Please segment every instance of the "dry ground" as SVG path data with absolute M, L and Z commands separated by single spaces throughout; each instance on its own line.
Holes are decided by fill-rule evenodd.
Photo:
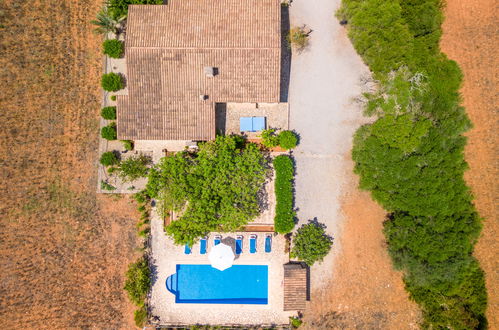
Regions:
M 0 323 L 4 329 L 30 328 L 34 329 L 101 328 L 112 329 L 133 327 L 132 310 L 122 289 L 126 266 L 134 257 L 134 249 L 137 245 L 134 223 L 137 216 L 131 203 L 126 198 L 102 197 L 95 194 L 98 126 L 100 99 L 99 77 L 102 69 L 100 38 L 92 34 L 89 21 L 94 18 L 101 4 L 101 0 L 36 0 L 30 1 L 4 0 L 0 3 L 0 106 L 2 117 L 0 124 L 0 161 L 2 182 L 0 196 L 1 231 L 0 238 Z
M 417 305 L 409 300 L 402 281 L 402 274 L 394 271 L 387 250 L 382 229 L 382 224 L 387 213 L 372 200 L 369 194 L 355 189 L 358 183 L 357 178 L 353 176 L 349 185 L 353 189 L 344 196 L 342 208 L 345 219 L 344 227 L 341 236 L 341 251 L 335 263 L 335 271 L 330 282 L 322 296 L 312 293 L 312 300 L 308 309 L 305 314 L 305 329 L 417 329 L 420 313 Z
M 498 166 L 499 144 L 497 132 L 499 128 L 498 119 L 499 104 L 497 95 L 499 74 L 498 39 L 499 24 L 497 0 L 453 0 L 447 2 L 447 7 L 445 11 L 446 19 L 443 26 L 442 50 L 452 59 L 458 62 L 464 74 L 464 83 L 461 91 L 463 98 L 463 104 L 475 127 L 468 133 L 468 143 L 465 150 L 466 159 L 471 167 L 464 176 L 471 187 L 476 198 L 475 203 L 481 216 L 485 219 L 482 235 L 476 247 L 476 254 L 486 274 L 486 282 L 489 300 L 487 315 L 489 321 L 490 329 L 499 329 L 499 216 L 499 183 Z

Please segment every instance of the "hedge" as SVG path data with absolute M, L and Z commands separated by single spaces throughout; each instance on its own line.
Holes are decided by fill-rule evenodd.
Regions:
M 281 155 L 274 158 L 273 163 L 276 177 L 275 178 L 276 211 L 274 222 L 275 226 L 275 231 L 279 233 L 284 234 L 291 232 L 295 225 L 294 196 L 294 191 L 293 186 L 294 180 L 294 164 L 292 159 L 286 155 Z
M 128 293 L 129 298 L 132 302 L 138 306 L 143 306 L 146 297 L 151 285 L 151 278 L 150 280 L 151 273 L 149 268 L 147 259 L 144 257 L 142 257 L 134 263 L 130 264 L 126 273 L 126 279 L 125 283 L 124 288 Z
M 360 188 L 371 191 L 372 197 L 389 212 L 383 229 L 394 266 L 404 272 L 404 281 L 411 298 L 419 304 L 423 312 L 422 328 L 445 329 L 469 329 L 486 328 L 486 292 L 483 273 L 472 252 L 481 228 L 481 220 L 474 207 L 471 194 L 462 175 L 467 168 L 463 153 L 466 140 L 462 134 L 472 126 L 460 102 L 459 88 L 463 79 L 458 65 L 440 52 L 439 41 L 441 30 L 443 1 L 437 0 L 343 0 L 338 16 L 348 21 L 348 34 L 355 48 L 369 66 L 378 84 L 377 91 L 367 95 L 366 114 L 377 116 L 377 120 L 360 128 L 355 135 L 352 157 L 355 162 L 355 171 L 360 177 Z
M 112 58 L 121 58 L 123 54 L 124 50 L 123 42 L 119 40 L 113 39 L 108 39 L 103 42 L 103 53 L 107 55 Z

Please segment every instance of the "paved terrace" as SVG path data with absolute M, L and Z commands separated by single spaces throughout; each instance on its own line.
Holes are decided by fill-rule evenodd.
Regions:
M 284 270 L 283 265 L 288 262 L 288 254 L 284 252 L 285 240 L 283 236 L 273 236 L 272 253 L 264 253 L 264 233 L 258 233 L 257 248 L 257 253 L 249 254 L 249 237 L 251 233 L 220 233 L 223 243 L 232 243 L 237 235 L 244 235 L 243 252 L 235 261 L 235 265 L 249 264 L 269 266 L 269 301 L 268 305 L 214 304 L 176 304 L 174 295 L 167 290 L 165 283 L 167 277 L 176 272 L 176 264 L 209 264 L 208 255 L 213 244 L 213 238 L 216 233 L 212 233 L 208 239 L 208 253 L 202 256 L 199 252 L 199 243 L 193 246 L 191 255 L 184 255 L 184 246 L 176 246 L 170 238 L 165 235 L 163 228 L 163 220 L 153 211 L 151 222 L 152 252 L 154 276 L 150 302 L 152 315 L 159 317 L 159 324 L 165 325 L 182 324 L 209 324 L 213 325 L 234 324 L 246 325 L 261 324 L 287 324 L 292 313 L 283 311 L 284 290 L 283 285 Z

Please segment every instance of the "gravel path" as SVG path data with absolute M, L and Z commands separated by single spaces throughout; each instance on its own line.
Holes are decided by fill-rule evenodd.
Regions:
M 367 120 L 362 116 L 360 107 L 351 100 L 360 94 L 360 78 L 369 71 L 356 53 L 346 35 L 345 29 L 340 26 L 334 14 L 340 4 L 340 0 L 296 0 L 291 3 L 290 12 L 291 26 L 301 26 L 305 23 L 311 30 L 309 48 L 292 56 L 291 75 L 289 90 L 290 114 L 290 127 L 298 132 L 301 138 L 300 144 L 293 153 L 296 160 L 297 171 L 296 180 L 296 204 L 301 225 L 314 218 L 327 225 L 327 230 L 335 238 L 333 252 L 329 254 L 321 264 L 314 265 L 311 272 L 311 281 L 312 291 L 324 288 L 333 273 L 333 262 L 340 249 L 338 237 L 341 230 L 342 217 L 340 200 L 347 191 L 352 188 L 347 179 L 352 167 L 350 156 L 353 132 Z

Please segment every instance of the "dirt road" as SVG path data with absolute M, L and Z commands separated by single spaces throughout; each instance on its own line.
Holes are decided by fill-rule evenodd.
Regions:
M 124 273 L 128 263 L 135 258 L 134 249 L 137 245 L 134 224 L 138 216 L 127 198 L 98 197 L 95 193 L 98 125 L 101 92 L 99 86 L 102 58 L 100 51 L 101 37 L 92 35 L 90 22 L 103 2 L 99 0 L 38 0 L 26 2 L 7 0 L 0 2 L 0 45 L 3 53 L 0 59 L 0 107 L 2 114 L 0 125 L 0 155 L 1 174 L 0 209 L 2 229 L 0 235 L 0 323 L 4 329 L 53 329 L 84 328 L 133 329 L 133 313 L 123 290 Z
M 441 46 L 443 51 L 452 59 L 458 62 L 464 74 L 464 83 L 462 87 L 463 105 L 474 126 L 472 130 L 467 133 L 468 141 L 465 151 L 465 157 L 470 166 L 465 177 L 475 196 L 475 204 L 481 216 L 485 219 L 483 231 L 475 252 L 486 274 L 486 282 L 489 300 L 487 314 L 490 329 L 499 329 L 499 218 L 499 166 L 498 162 L 499 148 L 499 141 L 497 133 L 499 129 L 498 113 L 499 107 L 497 92 L 499 84 L 499 61 L 498 52 L 499 38 L 498 34 L 499 26 L 497 0 L 454 0 L 447 1 Z

